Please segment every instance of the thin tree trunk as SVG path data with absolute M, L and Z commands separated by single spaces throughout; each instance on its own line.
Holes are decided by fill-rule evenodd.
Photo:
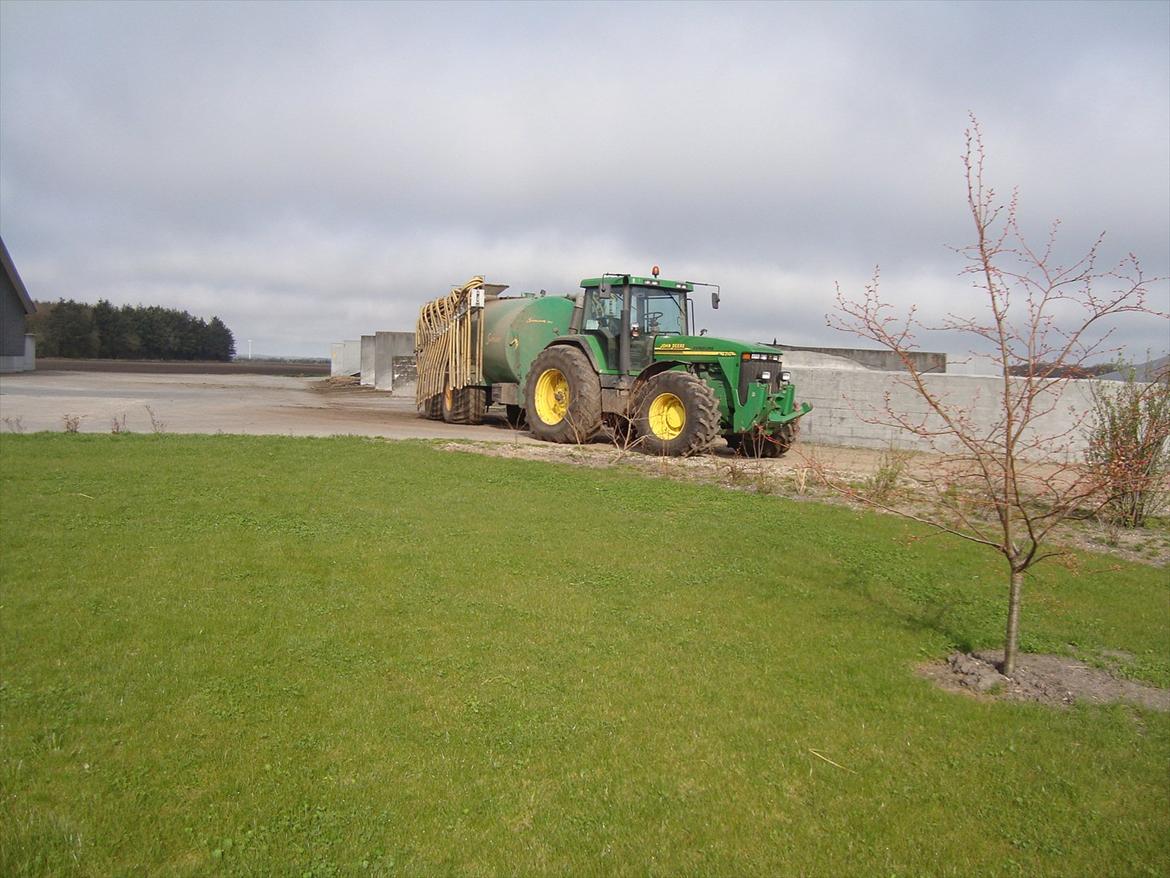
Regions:
M 1014 675 L 1016 662 L 1018 637 L 1020 597 L 1023 578 L 1022 571 L 1013 570 L 1011 574 L 1008 612 L 1002 672 L 1005 676 L 1010 677 Z

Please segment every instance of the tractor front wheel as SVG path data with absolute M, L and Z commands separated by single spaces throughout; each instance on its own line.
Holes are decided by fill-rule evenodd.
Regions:
M 582 444 L 590 440 L 600 430 L 602 419 L 601 389 L 599 377 L 583 351 L 564 345 L 545 348 L 533 361 L 526 385 L 526 419 L 533 437 L 545 441 Z
M 670 456 L 687 456 L 705 451 L 719 434 L 720 418 L 719 404 L 713 390 L 697 376 L 684 371 L 669 371 L 658 374 L 648 380 L 636 397 L 634 425 L 641 446 L 647 453 Z
M 778 458 L 786 453 L 795 439 L 796 427 L 792 424 L 783 424 L 774 432 L 770 434 L 759 431 L 729 436 L 727 440 L 730 447 L 742 456 L 754 458 Z

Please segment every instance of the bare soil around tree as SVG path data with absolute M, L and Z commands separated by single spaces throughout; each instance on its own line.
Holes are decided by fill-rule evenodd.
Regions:
M 1051 706 L 1066 707 L 1078 702 L 1093 704 L 1128 703 L 1163 712 L 1170 711 L 1170 690 L 1149 686 L 1119 677 L 1111 668 L 1120 659 L 1133 657 L 1120 654 L 1103 654 L 1092 664 L 1086 659 L 1054 655 L 1018 654 L 1015 675 L 1010 679 L 1000 673 L 1003 651 L 988 650 L 970 654 L 954 652 L 944 661 L 919 666 L 919 673 L 944 689 L 980 697 L 1035 702 Z

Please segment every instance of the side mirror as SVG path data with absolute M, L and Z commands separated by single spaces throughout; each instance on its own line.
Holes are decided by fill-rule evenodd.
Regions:
M 711 303 L 712 309 L 718 309 L 720 302 L 720 294 L 718 290 L 711 292 Z

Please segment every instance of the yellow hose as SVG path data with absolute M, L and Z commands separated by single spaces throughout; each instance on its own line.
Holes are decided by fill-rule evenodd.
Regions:
M 482 322 L 474 319 L 471 304 L 473 291 L 483 286 L 484 278 L 478 275 L 459 287 L 454 287 L 449 294 L 424 304 L 421 308 L 416 326 L 415 346 L 417 365 L 416 405 L 422 407 L 428 399 L 444 392 L 447 388 L 460 389 L 468 385 L 482 382 L 479 373 L 482 350 Z

